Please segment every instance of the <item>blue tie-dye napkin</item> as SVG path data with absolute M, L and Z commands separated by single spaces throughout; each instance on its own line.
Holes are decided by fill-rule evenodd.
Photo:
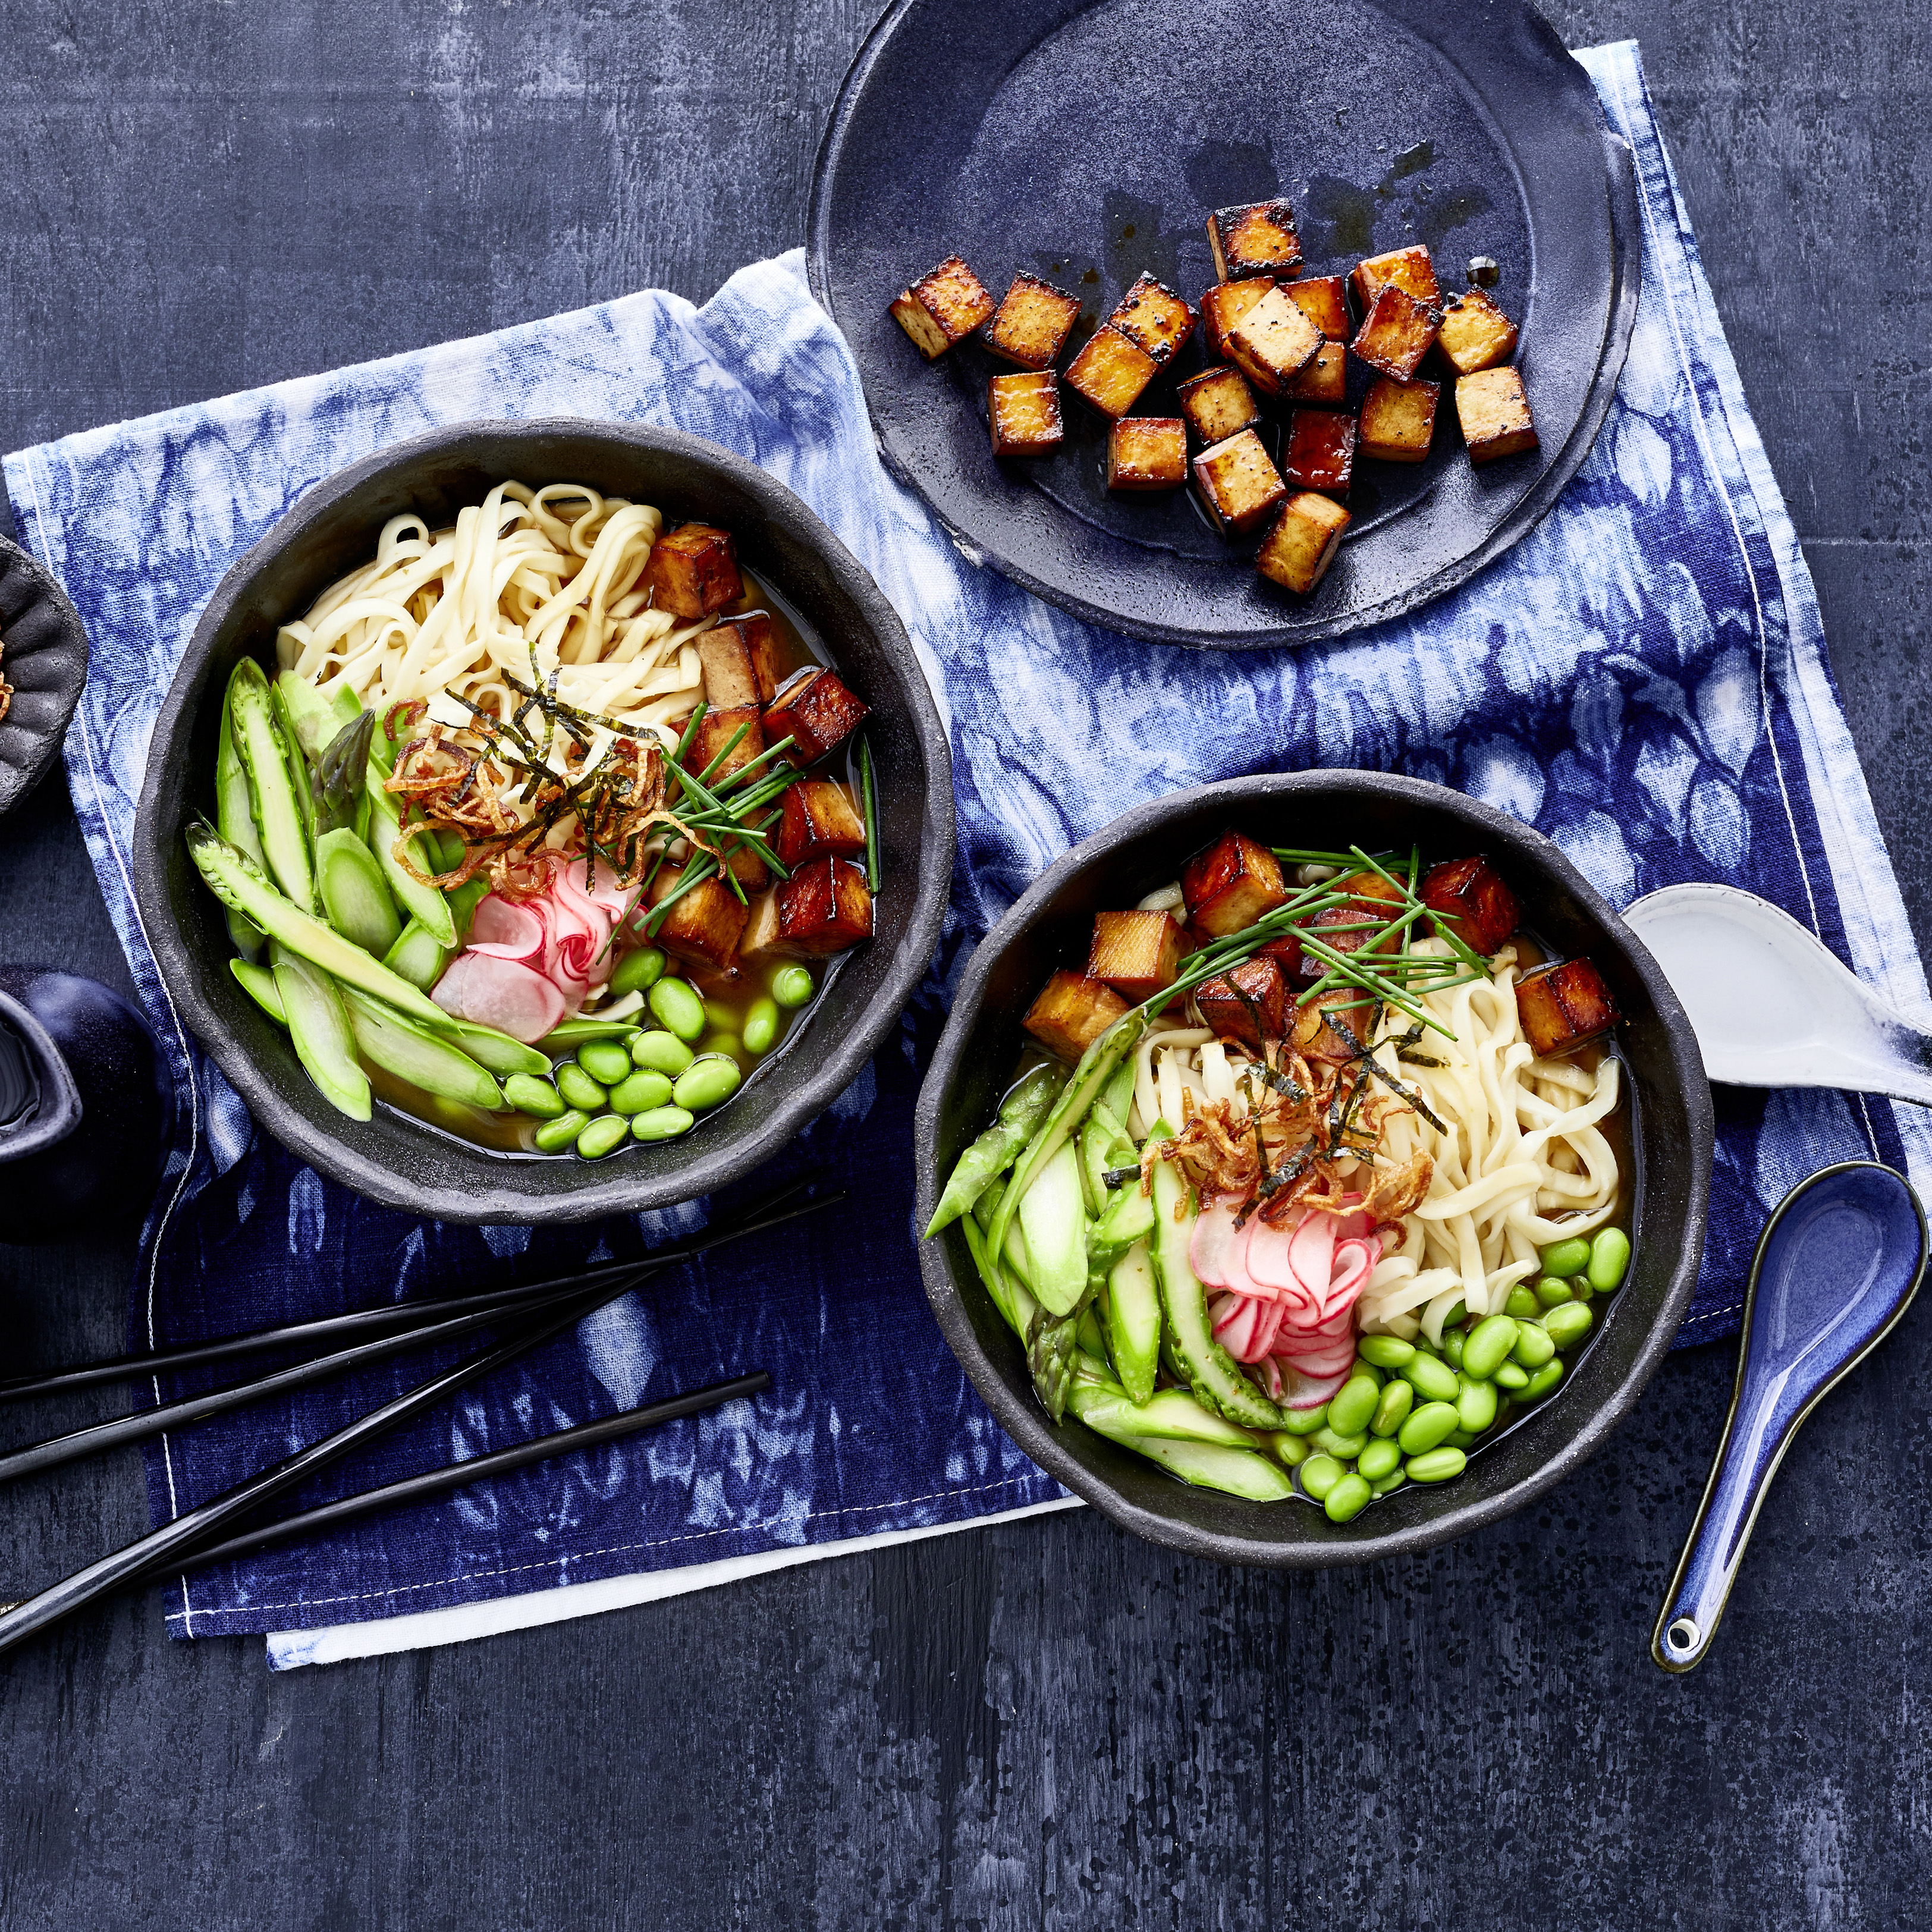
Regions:
M 925 1310 L 910 1228 L 912 1100 L 964 954 L 1040 866 L 1131 805 L 1202 779 L 1268 769 L 1356 765 L 1405 770 L 1484 796 L 1552 836 L 1614 902 L 1684 879 L 1732 880 L 1782 904 L 1903 1008 L 1928 1010 L 1919 963 L 1829 676 L 1812 587 L 1739 388 L 1645 92 L 1636 47 L 1626 44 L 1582 56 L 1637 160 L 1645 226 L 1642 306 L 1618 397 L 1588 460 L 1546 522 L 1466 588 L 1407 621 L 1327 647 L 1228 656 L 1144 646 L 1084 627 L 966 560 L 878 462 L 854 368 L 791 256 L 743 270 L 704 309 L 652 292 L 542 323 L 80 436 L 7 458 L 4 473 L 25 538 L 62 577 L 94 639 L 95 668 L 66 747 L 70 782 L 108 904 L 194 1106 L 147 1242 L 133 1312 L 137 1342 L 166 1342 L 628 1254 L 700 1219 L 698 1209 L 585 1228 L 485 1230 L 418 1224 L 323 1181 L 260 1133 L 170 1012 L 134 914 L 124 861 L 152 718 L 199 611 L 227 567 L 317 480 L 400 437 L 466 418 L 572 415 L 671 422 L 742 451 L 800 492 L 870 568 L 907 620 L 951 720 L 962 834 L 950 923 L 933 975 L 871 1069 L 776 1166 L 823 1162 L 867 1204 L 727 1252 L 663 1281 L 331 1479 L 334 1494 L 756 1366 L 775 1379 L 758 1402 L 182 1583 L 170 1619 L 178 1634 L 314 1629 L 970 1520 L 1058 1498 L 972 1396 Z M 1833 1094 L 1724 1094 L 1705 1273 L 1684 1340 L 1731 1333 L 1762 1216 L 1791 1181 L 1830 1159 L 1870 1154 L 1932 1176 L 1932 1143 L 1918 1114 Z M 166 1438 L 148 1460 L 153 1510 L 164 1519 L 423 1375 L 421 1359 Z

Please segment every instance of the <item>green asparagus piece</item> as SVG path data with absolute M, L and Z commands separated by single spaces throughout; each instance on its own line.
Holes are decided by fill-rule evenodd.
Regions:
M 310 765 L 319 762 L 327 746 L 347 726 L 364 714 L 359 700 L 345 684 L 338 684 L 329 698 L 325 698 L 316 687 L 290 669 L 278 674 L 274 684 L 298 748 Z
M 307 914 L 316 908 L 313 868 L 302 809 L 290 778 L 290 751 L 273 713 L 270 687 L 260 668 L 251 658 L 243 658 L 236 664 L 228 690 L 230 722 L 236 749 L 248 776 L 264 857 L 263 868 L 292 904 Z
M 1073 1379 L 1078 1347 L 1079 1312 L 1060 1316 L 1052 1315 L 1043 1307 L 1036 1310 L 1027 1337 L 1027 1356 L 1036 1394 L 1056 1424 L 1064 1419 Z
M 366 788 L 369 746 L 375 722 L 373 713 L 362 712 L 346 725 L 326 746 L 316 762 L 310 782 L 319 834 L 345 828 L 354 830 L 367 807 Z
M 470 1058 L 499 1077 L 520 1073 L 536 1076 L 547 1075 L 550 1070 L 550 1060 L 543 1052 L 494 1028 L 445 1015 L 440 1031 Z
M 255 820 L 247 772 L 236 748 L 226 697 L 218 730 L 216 768 L 217 823 L 222 835 L 245 852 L 259 866 L 266 868 Z M 244 916 L 230 910 L 226 916 L 232 940 L 245 960 L 258 960 L 264 941 L 261 931 Z
M 356 1058 L 355 1042 L 340 988 L 327 973 L 283 944 L 272 940 L 270 952 L 275 982 L 297 1055 L 323 1096 L 339 1111 L 352 1119 L 365 1121 L 372 1117 L 370 1082 Z
M 403 928 L 376 860 L 352 830 L 345 826 L 323 833 L 315 847 L 319 894 L 329 924 L 340 934 L 379 959 L 386 957 L 398 941 Z
M 384 956 L 382 964 L 426 993 L 435 986 L 447 964 L 451 953 L 418 922 L 412 918 Z
M 394 798 L 386 789 L 372 761 L 368 776 L 367 795 L 370 806 L 368 842 L 398 906 L 422 925 L 442 946 L 453 950 L 457 944 L 456 930 L 448 902 L 440 890 L 412 875 L 395 856 L 394 845 L 402 831 L 399 813 Z M 412 835 L 411 851 L 419 871 L 431 874 L 437 869 L 437 855 L 425 850 L 423 832 L 420 830 Z
M 1036 1130 L 1064 1084 L 1064 1070 L 1050 1064 L 1041 1064 L 1018 1082 L 1002 1101 L 996 1120 L 960 1156 L 925 1234 L 928 1239 L 970 1209 L 992 1181 L 1008 1166 Z
M 230 962 L 231 970 L 239 984 L 272 1019 L 285 1027 L 288 1022 L 272 970 L 242 958 L 232 958 Z
M 1023 1342 L 1028 1338 L 1038 1306 L 1029 1291 L 1004 1268 L 995 1264 L 976 1222 L 968 1215 L 962 1222 L 969 1248 L 989 1296 L 1003 1318 Z
M 482 1066 L 453 1046 L 394 1014 L 365 994 L 349 988 L 344 994 L 356 1046 L 366 1059 L 424 1092 L 488 1111 L 501 1111 L 506 1105 L 497 1083 Z

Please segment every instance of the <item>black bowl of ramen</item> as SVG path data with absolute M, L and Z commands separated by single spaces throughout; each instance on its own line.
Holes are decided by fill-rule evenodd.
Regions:
M 134 882 L 139 913 L 172 1004 L 262 1126 L 316 1169 L 382 1203 L 451 1222 L 518 1223 L 586 1220 L 694 1199 L 740 1178 L 778 1150 L 855 1078 L 890 1028 L 928 964 L 943 917 L 955 848 L 950 756 L 946 734 L 902 622 L 866 570 L 793 492 L 744 459 L 704 440 L 669 428 L 566 418 L 458 425 L 399 444 L 345 470 L 310 490 L 224 578 L 196 627 L 156 723 L 133 844 Z M 866 727 L 877 774 L 882 883 L 872 938 L 848 954 L 784 1042 L 730 1100 L 680 1140 L 628 1147 L 603 1161 L 498 1153 L 378 1103 L 366 1123 L 336 1112 L 303 1071 L 287 1036 L 236 983 L 224 914 L 190 862 L 183 832 L 198 818 L 214 818 L 215 748 L 227 678 L 240 656 L 252 653 L 272 676 L 278 628 L 307 611 L 321 591 L 372 557 L 386 523 L 408 512 L 442 527 L 504 480 L 577 484 L 660 508 L 667 527 L 690 520 L 732 531 L 740 560 L 871 709 Z
M 1184 1484 L 1072 1419 L 1054 1424 L 1035 1394 L 1024 1351 L 986 1292 L 957 1222 L 920 1247 L 928 1296 L 950 1346 L 1003 1427 L 1040 1466 L 1125 1528 L 1160 1544 L 1225 1562 L 1300 1569 L 1362 1562 L 1431 1546 L 1510 1514 L 1555 1485 L 1595 1450 L 1630 1409 L 1675 1336 L 1694 1290 L 1703 1240 L 1714 1132 L 1710 1094 L 1690 1024 L 1653 958 L 1610 906 L 1548 838 L 1490 806 L 1441 786 L 1385 773 L 1319 770 L 1246 778 L 1175 794 L 1127 813 L 1057 861 L 1025 892 L 971 958 L 920 1097 L 915 1126 L 919 1222 L 926 1224 L 958 1154 L 989 1121 L 1022 1052 L 1022 1019 L 1053 970 L 1083 969 L 1094 913 L 1128 906 L 1178 878 L 1183 862 L 1232 826 L 1264 843 L 1311 849 L 1420 849 L 1431 860 L 1486 854 L 1520 902 L 1524 930 L 1548 955 L 1591 958 L 1608 981 L 1622 1016 L 1614 1047 L 1622 1062 L 1622 1141 L 1630 1174 L 1624 1214 L 1634 1253 L 1628 1274 L 1559 1390 L 1471 1454 L 1466 1470 L 1448 1482 L 1400 1487 L 1340 1525 L 1300 1496 L 1265 1504 Z

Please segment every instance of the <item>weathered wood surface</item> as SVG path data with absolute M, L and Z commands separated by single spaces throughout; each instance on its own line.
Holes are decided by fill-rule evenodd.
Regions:
M 271 1678 L 255 1640 L 170 1642 L 154 1596 L 116 1602 L 0 1666 L 0 1920 L 8 1928 L 985 1925 L 1522 1928 L 1696 1926 L 1700 1932 L 1921 1927 L 1932 1761 L 1923 1732 L 1932 1310 L 1924 1306 L 1804 1434 L 1770 1502 L 1712 1660 L 1681 1682 L 1647 1662 L 1648 1628 L 1715 1440 L 1730 1372 L 1722 1348 L 1673 1358 L 1612 1448 L 1540 1509 L 1423 1561 L 1293 1581 L 1174 1561 L 1081 1513 L 790 1572 L 746 1587 L 477 1646 Z M 0 0 L 0 447 L 660 284 L 701 299 L 737 264 L 798 239 L 817 134 L 872 0 L 639 0 L 589 7 L 284 0 L 268 7 Z M 1915 913 L 1932 911 L 1932 797 L 1924 784 L 1932 11 L 1861 0 L 1824 15 L 1793 0 L 1577 0 L 1552 10 L 1571 44 L 1637 34 L 1747 389 L 1818 580 L 1846 706 Z M 58 960 L 125 983 L 58 777 L 0 830 L 0 957 Z M 38 1254 L 0 1250 L 0 1318 L 22 1366 L 103 1352 L 118 1339 L 130 1255 L 108 1241 Z M 0 1595 L 63 1570 L 142 1526 L 133 1456 L 8 1492 Z M 51 1412 L 15 1415 L 9 1440 L 55 1426 Z

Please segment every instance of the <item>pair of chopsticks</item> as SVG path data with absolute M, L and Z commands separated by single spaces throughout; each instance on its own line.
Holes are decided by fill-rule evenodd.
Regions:
M 739 1220 L 630 1262 L 485 1294 L 388 1307 L 98 1364 L 0 1386 L 0 1397 L 50 1393 L 353 1335 L 409 1321 L 418 1324 L 250 1381 L 94 1426 L 0 1456 L 0 1479 L 62 1464 L 324 1378 L 404 1350 L 451 1341 L 520 1318 L 524 1324 L 494 1344 L 128 1546 L 0 1612 L 0 1652 L 116 1588 L 235 1556 L 409 1502 L 418 1501 L 714 1406 L 769 1384 L 762 1371 L 324 1504 L 276 1522 L 244 1527 L 313 1476 L 557 1335 L 658 1272 L 718 1246 L 811 1214 L 844 1197 L 838 1192 L 799 1201 L 809 1176 L 752 1205 Z

